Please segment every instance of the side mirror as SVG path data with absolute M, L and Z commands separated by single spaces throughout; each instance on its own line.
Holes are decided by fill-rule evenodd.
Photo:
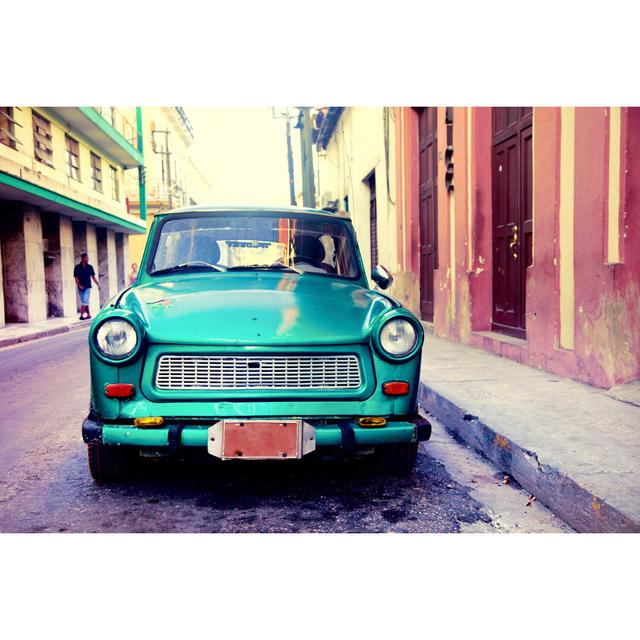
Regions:
M 372 280 L 382 289 L 387 289 L 393 282 L 393 276 L 384 266 L 380 265 L 376 265 L 373 270 L 371 274 Z

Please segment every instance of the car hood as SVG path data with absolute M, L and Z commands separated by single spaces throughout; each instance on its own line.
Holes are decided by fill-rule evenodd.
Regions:
M 356 284 L 331 278 L 290 274 L 253 273 L 211 275 L 194 274 L 136 286 L 125 293 L 118 305 L 134 312 L 142 321 L 150 342 L 180 344 L 226 345 L 316 345 L 361 343 L 368 340 L 372 324 L 379 315 L 397 305 L 384 295 Z

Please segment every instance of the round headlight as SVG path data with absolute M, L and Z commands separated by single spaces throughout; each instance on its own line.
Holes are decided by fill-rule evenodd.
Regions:
M 380 344 L 385 351 L 392 356 L 401 357 L 406 355 L 414 349 L 418 338 L 417 332 L 412 323 L 402 318 L 396 318 L 385 323 L 380 332 Z
M 130 322 L 120 319 L 111 319 L 104 322 L 98 329 L 96 333 L 96 343 L 98 348 L 103 355 L 109 358 L 118 359 L 122 359 L 132 354 L 136 347 L 138 342 L 138 336 L 136 331 Z

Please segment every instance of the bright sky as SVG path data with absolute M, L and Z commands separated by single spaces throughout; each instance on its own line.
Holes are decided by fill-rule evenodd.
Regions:
M 285 119 L 273 119 L 271 109 L 267 107 L 257 108 L 199 108 L 187 108 L 188 116 L 194 128 L 195 140 L 191 148 L 194 160 L 210 182 L 214 194 L 213 203 L 235 204 L 286 205 L 290 204 L 288 176 L 285 126 Z M 294 159 L 294 169 L 296 193 L 300 191 L 299 131 L 293 127 L 296 120 L 292 120 L 291 136 Z M 291 114 L 298 112 L 291 108 Z

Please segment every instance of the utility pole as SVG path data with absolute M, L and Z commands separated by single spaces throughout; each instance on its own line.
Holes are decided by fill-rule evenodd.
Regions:
M 303 193 L 303 206 L 313 208 L 316 206 L 315 197 L 315 186 L 312 149 L 313 144 L 312 139 L 312 129 L 310 111 L 310 107 L 300 107 L 298 122 L 295 127 L 300 129 L 300 134 L 302 165 Z
M 297 206 L 295 191 L 294 172 L 294 168 L 291 139 L 291 127 L 290 123 L 292 116 L 287 108 L 283 111 L 281 111 L 279 116 L 276 116 L 275 112 L 275 108 L 272 107 L 272 117 L 275 119 L 279 119 L 284 118 L 286 126 L 287 157 L 288 165 L 289 184 L 290 202 L 292 206 Z
M 294 169 L 292 149 L 290 118 L 286 117 L 286 130 L 287 148 L 288 166 L 289 180 L 290 202 L 293 207 L 297 205 L 295 190 L 294 175 Z
M 152 148 L 153 152 L 164 156 L 163 161 L 163 165 L 166 159 L 166 179 L 168 195 L 168 205 L 169 209 L 173 209 L 173 203 L 172 192 L 173 188 L 171 180 L 171 153 L 169 150 L 169 136 L 170 132 L 167 130 L 152 130 Z M 159 152 L 157 149 L 155 138 L 156 133 L 165 135 L 165 144 Z

